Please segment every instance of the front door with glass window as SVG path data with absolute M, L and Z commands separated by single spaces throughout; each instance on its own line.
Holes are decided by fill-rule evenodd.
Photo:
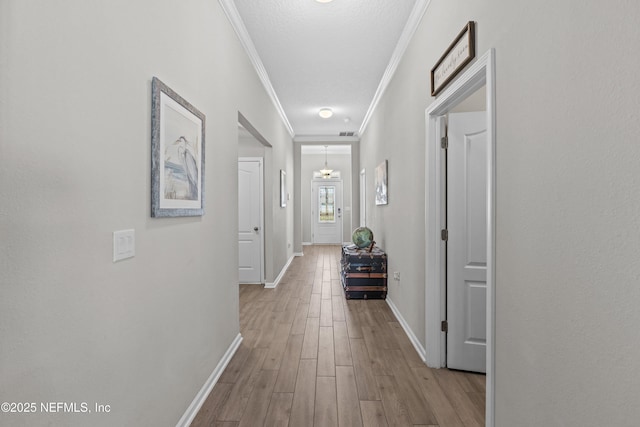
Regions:
M 342 180 L 337 180 L 323 179 L 312 182 L 312 224 L 313 234 L 312 239 L 313 243 L 324 244 L 342 244 Z

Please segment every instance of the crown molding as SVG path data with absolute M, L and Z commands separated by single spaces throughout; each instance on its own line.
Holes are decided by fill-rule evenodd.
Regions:
M 268 95 L 272 101 L 291 137 L 294 138 L 295 134 L 283 108 L 271 83 L 265 68 L 260 58 L 253 42 L 242 20 L 233 0 L 219 0 L 220 5 L 225 13 L 238 37 Z
M 404 28 L 392 55 L 390 61 L 380 82 L 358 132 L 359 135 L 363 135 L 368 123 L 383 95 L 391 81 L 400 62 L 422 18 L 426 12 L 432 0 L 418 0 L 415 5 Z

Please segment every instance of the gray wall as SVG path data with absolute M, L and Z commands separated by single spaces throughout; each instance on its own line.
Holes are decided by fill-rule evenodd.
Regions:
M 175 425 L 239 333 L 237 270 L 237 123 L 239 110 L 272 145 L 272 170 L 293 169 L 292 142 L 217 1 L 197 0 L 180 3 L 154 0 L 95 2 L 67 0 L 58 2 L 2 0 L 0 6 L 0 177 L 0 394 L 2 401 L 86 401 L 112 405 L 109 415 L 50 414 L 0 415 L 1 425 L 134 426 Z M 206 215 L 194 218 L 150 219 L 150 152 L 151 78 L 157 76 L 206 115 Z M 271 219 L 271 277 L 275 277 L 292 253 L 286 242 L 292 238 L 293 209 L 274 209 Z M 136 230 L 136 258 L 112 263 L 112 231 L 129 228 Z M 278 182 L 271 175 L 267 183 Z
M 269 149 L 263 145 L 256 139 L 252 137 L 240 136 L 238 138 L 238 157 L 260 157 L 264 158 L 265 154 L 265 151 Z
M 303 242 L 308 243 L 312 241 L 311 201 L 311 184 L 313 177 L 313 172 L 318 171 L 324 167 L 325 159 L 325 155 L 303 154 L 301 164 L 301 184 L 303 237 Z M 327 157 L 327 162 L 330 168 L 335 171 L 340 171 L 343 184 L 343 241 L 350 241 L 352 229 L 352 200 L 351 159 L 351 155 L 328 154 Z
M 361 166 L 367 168 L 367 222 L 389 254 L 389 271 L 401 271 L 401 282 L 390 281 L 389 296 L 417 336 L 424 340 L 425 226 L 425 109 L 434 99 L 429 97 L 429 71 L 467 21 L 477 21 L 478 56 L 493 46 L 496 50 L 497 130 L 496 379 L 496 426 L 634 426 L 640 414 L 636 399 L 640 392 L 640 328 L 640 310 L 636 309 L 640 296 L 640 172 L 639 118 L 640 82 L 636 76 L 640 60 L 628 50 L 640 39 L 640 6 L 634 2 L 615 1 L 605 6 L 595 2 L 576 2 L 491 0 L 479 2 L 456 0 L 432 0 L 392 82 L 361 139 Z M 389 160 L 389 206 L 375 207 L 371 193 L 374 167 L 385 158 Z

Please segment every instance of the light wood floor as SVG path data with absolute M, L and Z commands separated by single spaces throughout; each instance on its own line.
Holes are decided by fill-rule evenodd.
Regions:
M 339 278 L 340 247 L 334 246 L 307 246 L 302 257 L 296 257 L 277 289 L 264 289 L 258 285 L 240 285 L 240 326 L 244 340 L 193 422 L 191 426 L 285 426 L 296 427 L 319 426 L 484 426 L 485 376 L 430 368 L 424 365 L 395 317 L 384 300 L 345 300 Z

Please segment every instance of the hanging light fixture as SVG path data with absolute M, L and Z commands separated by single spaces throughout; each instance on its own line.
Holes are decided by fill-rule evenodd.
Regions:
M 321 173 L 323 178 L 326 179 L 330 178 L 333 171 L 334 170 L 329 169 L 327 163 L 327 151 L 328 147 L 329 146 L 325 145 L 325 160 L 324 169 L 321 169 L 320 172 Z

